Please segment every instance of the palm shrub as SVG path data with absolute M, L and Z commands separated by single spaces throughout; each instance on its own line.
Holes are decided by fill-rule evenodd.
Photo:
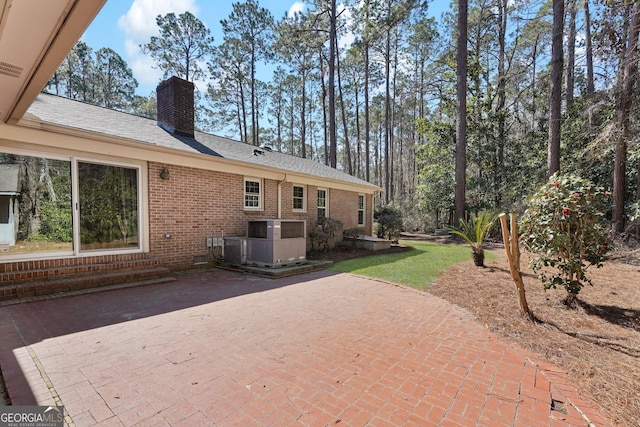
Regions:
M 590 266 L 602 267 L 609 245 L 604 219 L 609 193 L 589 181 L 574 175 L 561 175 L 555 174 L 530 198 L 528 208 L 521 219 L 522 240 L 526 251 L 530 253 L 530 266 L 539 276 L 546 289 L 563 286 L 568 294 L 564 302 L 569 306 L 573 306 L 579 293 L 585 284 L 591 284 L 591 280 L 585 275 Z
M 471 246 L 474 264 L 479 267 L 484 267 L 484 241 L 496 219 L 495 215 L 485 211 L 478 215 L 472 214 L 469 220 L 460 219 L 460 227 L 449 226 L 450 232 L 460 237 Z

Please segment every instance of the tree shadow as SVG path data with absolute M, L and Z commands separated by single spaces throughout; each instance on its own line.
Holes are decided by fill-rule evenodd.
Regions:
M 587 314 L 599 317 L 611 323 L 637 331 L 639 332 L 640 310 L 620 308 L 622 307 L 602 305 L 592 305 L 577 299 L 576 304 L 583 308 Z M 551 326 L 568 336 L 615 351 L 622 353 L 635 358 L 640 358 L 640 348 L 624 345 L 619 341 L 628 341 L 629 337 L 619 337 L 593 333 L 586 333 L 566 330 L 553 321 L 547 319 L 540 322 Z
M 590 304 L 579 299 L 576 302 L 587 314 L 596 316 L 610 323 L 634 330 L 640 332 L 640 310 L 615 306 Z

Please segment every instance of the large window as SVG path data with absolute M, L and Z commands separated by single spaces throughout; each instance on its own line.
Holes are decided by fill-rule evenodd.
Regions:
M 0 194 L 2 194 L 2 220 L 0 224 L 0 255 L 24 254 L 46 252 L 71 252 L 73 248 L 73 231 L 71 161 L 41 157 L 4 153 L 0 152 Z
M 364 195 L 360 194 L 358 196 L 358 226 L 364 226 L 365 224 L 365 199 Z
M 86 251 L 141 250 L 141 168 L 133 165 L 118 165 L 71 158 L 53 158 L 5 153 L 0 152 L 0 218 L 0 256 L 22 254 L 26 255 L 45 252 L 73 255 Z
M 262 210 L 262 181 L 259 179 L 245 178 L 244 183 L 244 205 L 245 209 L 250 210 Z
M 324 218 L 328 217 L 328 203 L 327 190 L 319 188 L 317 191 L 317 214 L 318 220 L 324 219 Z
M 306 202 L 305 204 L 306 199 L 305 195 L 306 191 L 304 186 L 297 185 L 293 185 L 293 198 L 292 202 L 293 210 L 296 211 L 302 212 L 306 211 Z
M 137 247 L 139 239 L 138 232 L 138 169 L 83 162 L 78 162 L 79 198 L 80 235 L 81 250 L 92 250 Z

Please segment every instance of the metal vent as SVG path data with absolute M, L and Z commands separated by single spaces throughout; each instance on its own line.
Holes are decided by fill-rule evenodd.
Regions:
M 8 75 L 6 76 L 17 78 L 21 77 L 24 67 L 14 64 L 8 63 L 0 60 L 0 74 L 3 75 Z

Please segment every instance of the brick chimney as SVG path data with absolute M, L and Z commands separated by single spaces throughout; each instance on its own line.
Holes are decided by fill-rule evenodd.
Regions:
M 157 104 L 157 119 L 158 125 L 170 132 L 181 136 L 194 137 L 194 84 L 178 77 L 173 76 L 168 79 L 161 82 L 156 88 Z

